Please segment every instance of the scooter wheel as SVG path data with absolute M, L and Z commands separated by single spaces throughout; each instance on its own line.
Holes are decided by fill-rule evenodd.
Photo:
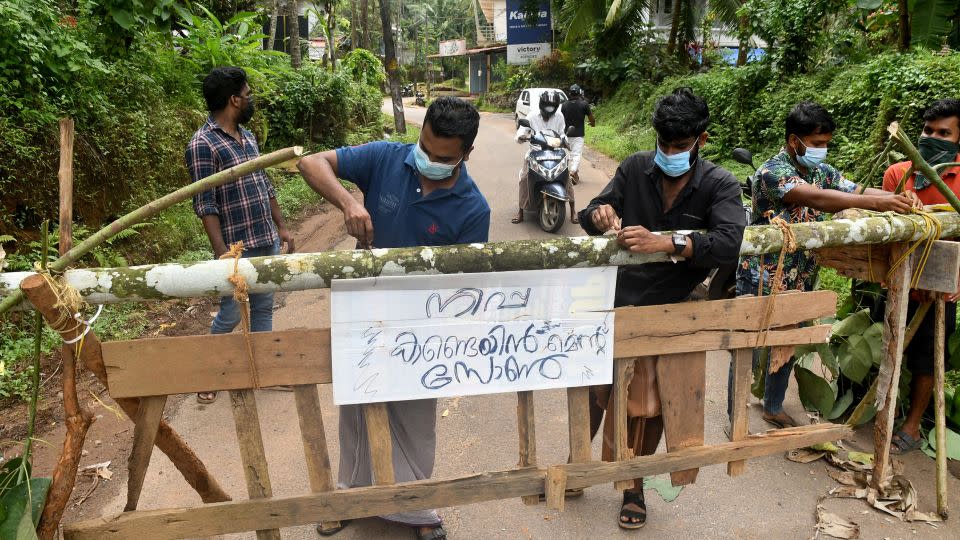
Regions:
M 544 231 L 551 233 L 558 231 L 563 225 L 565 218 L 566 203 L 551 197 L 546 197 L 540 206 L 539 211 L 539 224 Z

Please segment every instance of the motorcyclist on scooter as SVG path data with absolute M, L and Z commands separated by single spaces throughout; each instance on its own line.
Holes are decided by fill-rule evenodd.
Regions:
M 520 126 L 515 135 L 515 139 L 519 144 L 529 141 L 533 134 L 541 131 L 552 130 L 564 138 L 566 123 L 560 108 L 561 97 L 558 91 L 546 90 L 539 97 L 538 112 L 527 117 L 530 126 Z M 525 155 L 520 173 L 519 188 L 519 211 L 517 216 L 510 221 L 515 224 L 523 222 L 524 218 L 524 211 L 534 211 L 535 207 L 531 204 L 528 180 L 528 170 Z M 579 223 L 571 201 L 571 223 Z M 570 190 L 572 186 L 568 185 L 566 189 Z

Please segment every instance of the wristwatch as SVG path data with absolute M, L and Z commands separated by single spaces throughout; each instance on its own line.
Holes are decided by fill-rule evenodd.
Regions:
M 688 242 L 688 236 L 678 233 L 672 234 L 672 241 L 674 248 L 673 255 L 678 256 L 681 254 L 686 247 Z

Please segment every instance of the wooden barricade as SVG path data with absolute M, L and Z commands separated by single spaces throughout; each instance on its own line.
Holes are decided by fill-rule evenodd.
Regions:
M 358 518 L 410 510 L 463 505 L 490 500 L 518 497 L 533 505 L 544 492 L 549 505 L 562 509 L 563 491 L 670 472 L 676 484 L 694 482 L 699 467 L 727 462 L 730 476 L 743 472 L 744 460 L 850 436 L 848 425 L 822 424 L 749 435 L 746 422 L 752 348 L 761 340 L 768 346 L 788 346 L 826 342 L 831 325 L 796 326 L 835 313 L 836 294 L 827 291 L 755 298 L 616 309 L 614 337 L 615 376 L 613 388 L 617 441 L 616 462 L 592 462 L 589 432 L 588 388 L 567 389 L 571 462 L 546 466 L 537 463 L 532 392 L 518 392 L 519 467 L 447 479 L 394 483 L 390 432 L 385 403 L 364 405 L 376 486 L 334 490 L 316 384 L 331 384 L 330 330 L 326 329 L 277 331 L 251 334 L 260 386 L 295 385 L 294 394 L 312 493 L 293 497 L 272 497 L 252 381 L 242 334 L 234 334 L 136 340 L 103 344 L 103 354 L 113 399 L 140 398 L 129 476 L 127 513 L 69 524 L 63 529 L 67 539 L 138 538 L 181 538 L 257 530 L 258 538 L 276 538 L 283 527 Z M 135 511 L 166 396 L 213 389 L 230 390 L 249 499 L 173 509 Z M 634 358 L 658 355 L 661 399 L 668 453 L 634 457 L 627 448 L 625 402 Z M 704 446 L 705 351 L 728 350 L 733 353 L 734 379 L 731 442 Z M 767 321 L 763 320 L 770 302 L 774 302 Z

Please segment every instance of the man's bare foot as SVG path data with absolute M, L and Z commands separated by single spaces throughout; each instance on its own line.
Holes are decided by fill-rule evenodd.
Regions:
M 524 213 L 522 209 L 521 209 L 516 216 L 512 219 L 511 218 L 511 223 L 515 224 L 522 223 L 524 220 Z
M 570 222 L 573 224 L 579 224 L 579 220 L 573 204 L 571 204 L 570 207 Z

